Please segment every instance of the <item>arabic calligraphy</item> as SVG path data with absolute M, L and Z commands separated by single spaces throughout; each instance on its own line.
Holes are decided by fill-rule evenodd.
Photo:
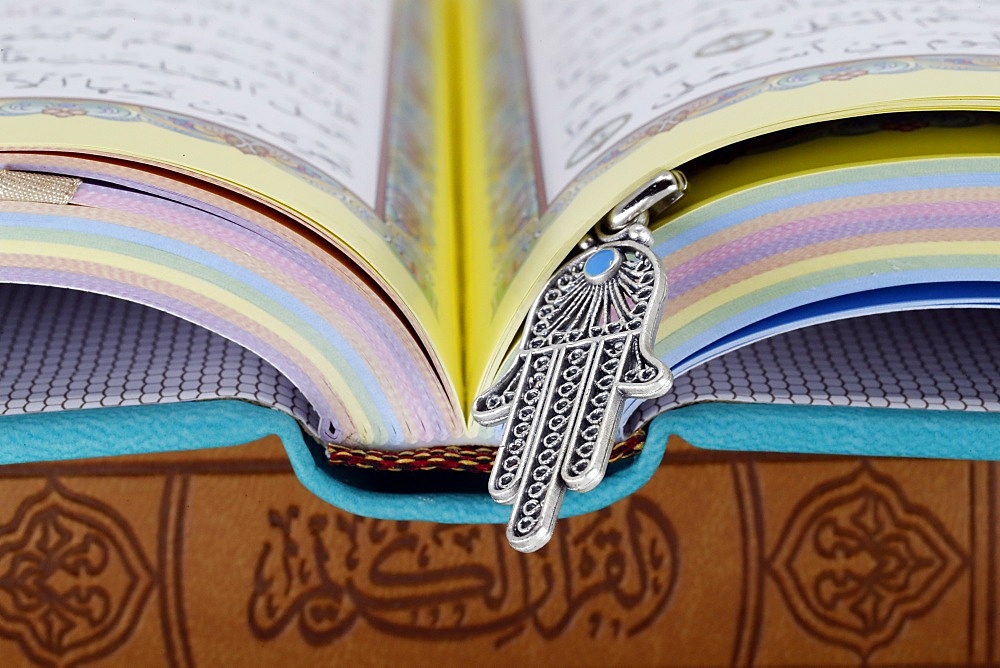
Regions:
M 29 5 L 0 6 L 0 96 L 99 99 L 138 104 L 190 115 L 251 133 L 320 168 L 374 208 L 377 192 L 389 54 L 391 3 L 387 0 L 335 0 L 319 3 L 296 0 L 284 4 L 195 0 L 161 0 L 139 3 L 112 0 L 69 4 L 53 0 L 40 0 Z
M 547 548 L 530 556 L 510 551 L 500 525 L 443 525 L 372 520 L 333 511 L 302 517 L 298 506 L 269 511 L 268 523 L 277 535 L 261 547 L 248 608 L 250 631 L 260 639 L 273 639 L 294 625 L 305 641 L 317 646 L 334 642 L 361 621 L 387 635 L 433 640 L 490 635 L 498 647 L 530 631 L 547 640 L 560 636 L 576 619 L 584 620 L 591 637 L 630 637 L 646 628 L 661 615 L 670 600 L 679 567 L 677 539 L 673 527 L 654 502 L 637 495 L 610 508 L 565 522 L 558 537 Z
M 821 67 L 866 58 L 885 58 L 941 54 L 1000 54 L 1000 12 L 982 12 L 982 3 L 966 0 L 896 3 L 861 0 L 775 0 L 759 2 L 648 0 L 626 3 L 603 0 L 548 0 L 541 2 L 522 2 L 530 73 L 546 193 L 549 203 L 594 160 L 620 140 L 662 115 L 703 96 L 785 72 Z

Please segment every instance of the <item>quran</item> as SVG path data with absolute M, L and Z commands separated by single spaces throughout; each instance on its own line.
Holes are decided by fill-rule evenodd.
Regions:
M 430 468 L 475 468 L 476 458 L 491 460 L 502 430 L 472 420 L 474 401 L 516 363 L 516 343 L 534 299 L 592 228 L 651 176 L 678 168 L 687 178 L 686 196 L 649 219 L 650 249 L 665 271 L 667 296 L 650 350 L 675 381 L 661 397 L 626 399 L 613 439 L 655 458 L 673 433 L 701 447 L 964 457 L 994 457 L 988 434 L 1000 405 L 1000 358 L 992 348 L 1000 322 L 1000 123 L 1000 3 L 772 0 L 693 2 L 343 0 L 283 2 L 40 2 L 0 5 L 0 355 L 0 425 L 6 462 L 238 444 L 268 433 L 280 434 L 304 483 L 352 511 L 395 517 L 435 517 L 436 509 L 323 478 L 315 460 L 418 463 Z M 567 500 L 569 513 L 599 507 L 637 487 L 656 466 L 631 464 L 593 501 Z M 470 501 L 451 522 L 498 517 Z

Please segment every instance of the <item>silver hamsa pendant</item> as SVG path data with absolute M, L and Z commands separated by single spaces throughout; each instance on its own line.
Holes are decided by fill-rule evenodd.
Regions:
M 651 237 L 646 226 L 645 206 L 626 228 L 610 234 L 597 233 L 600 243 L 589 247 L 558 270 L 548 281 L 528 315 L 516 359 L 508 371 L 474 403 L 473 415 L 481 424 L 490 425 L 507 420 L 489 483 L 489 492 L 496 502 L 514 505 L 506 532 L 511 546 L 525 553 L 544 547 L 552 535 L 565 490 L 591 491 L 604 477 L 625 398 L 651 398 L 666 392 L 673 383 L 669 370 L 652 354 L 652 344 L 666 298 L 666 278 L 660 262 L 650 249 Z

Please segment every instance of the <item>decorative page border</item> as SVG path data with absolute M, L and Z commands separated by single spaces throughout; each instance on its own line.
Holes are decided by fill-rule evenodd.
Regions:
M 921 70 L 978 71 L 1000 72 L 1000 57 L 994 56 L 917 56 L 853 61 L 783 73 L 758 79 L 701 97 L 663 114 L 615 143 L 592 162 L 556 196 L 544 213 L 542 229 L 556 218 L 578 194 L 582 188 L 608 169 L 623 156 L 645 140 L 673 129 L 686 121 L 703 116 L 764 93 L 797 89 L 823 82 L 852 80 L 862 76 L 887 75 L 913 73 Z
M 351 191 L 316 167 L 285 150 L 242 131 L 192 116 L 134 104 L 94 100 L 46 98 L 0 98 L 0 117 L 19 117 L 41 115 L 57 118 L 85 117 L 129 123 L 143 123 L 189 137 L 234 148 L 244 154 L 254 156 L 277 168 L 338 199 L 369 228 L 379 233 L 414 278 L 425 296 L 434 304 L 432 264 L 430 260 L 434 246 L 433 227 L 434 129 L 429 106 L 434 83 L 432 68 L 428 68 L 432 25 L 421 0 L 405 0 L 397 3 L 394 67 L 390 73 L 388 124 L 383 160 L 387 163 L 384 194 L 385 220 Z
M 483 2 L 484 70 L 482 80 L 485 93 L 481 102 L 486 126 L 487 171 L 492 248 L 494 252 L 494 284 L 491 291 L 492 307 L 497 307 L 514 277 L 545 228 L 542 218 L 543 205 L 539 183 L 540 175 L 534 122 L 528 78 L 522 19 L 517 3 L 511 0 Z
M 191 116 L 149 107 L 117 102 L 74 99 L 26 98 L 0 98 L 0 116 L 27 116 L 39 114 L 57 118 L 89 117 L 105 120 L 145 123 L 190 137 L 234 148 L 245 154 L 256 156 L 277 167 L 298 177 L 316 187 L 341 199 L 352 211 L 367 212 L 367 216 L 374 219 L 374 212 L 350 191 L 318 169 L 281 148 L 241 131 Z
M 399 0 L 395 3 L 393 42 L 387 110 L 387 131 L 383 142 L 384 160 L 386 164 L 385 181 L 379 197 L 384 206 L 382 227 L 384 239 L 414 278 L 433 309 L 437 310 L 438 298 L 434 290 L 434 256 L 436 246 L 434 208 L 436 171 L 441 168 L 436 155 L 436 124 L 433 116 L 436 86 L 445 84 L 435 81 L 432 48 L 436 27 L 430 20 L 435 14 L 424 0 Z

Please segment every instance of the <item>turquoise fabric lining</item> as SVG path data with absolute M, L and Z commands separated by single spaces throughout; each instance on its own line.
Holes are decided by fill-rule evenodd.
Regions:
M 7 464 L 189 450 L 240 445 L 275 433 L 281 440 L 296 474 L 305 487 L 329 503 L 354 514 L 385 519 L 422 520 L 449 523 L 506 523 L 510 508 L 496 504 L 485 493 L 397 494 L 356 488 L 329 475 L 319 467 L 294 418 L 277 411 L 233 399 L 160 405 L 112 408 L 0 417 L 0 464 Z M 668 435 L 654 426 L 649 435 L 647 444 L 634 463 L 609 476 L 596 490 L 585 494 L 567 493 L 561 516 L 576 515 L 600 509 L 637 490 L 655 473 L 664 452 Z
M 658 433 L 679 435 L 688 442 L 701 448 L 722 450 L 955 459 L 1000 459 L 1000 414 L 964 411 L 725 403 L 716 402 L 690 405 L 663 413 L 653 421 Z
M 113 408 L 15 416 L 0 419 L 0 463 L 9 464 L 235 446 L 273 434 L 281 439 L 296 475 L 305 487 L 332 505 L 358 515 L 385 519 L 433 521 L 448 523 L 506 523 L 510 508 L 496 504 L 484 493 L 403 494 L 356 488 L 321 470 L 294 419 L 277 411 L 231 399 L 163 405 Z M 677 434 L 693 445 L 709 449 L 768 452 L 976 459 L 1000 459 L 1000 415 L 986 413 L 781 405 L 703 403 L 672 410 L 656 418 L 649 429 L 646 446 L 634 462 L 610 475 L 592 493 L 568 493 L 560 515 L 570 516 L 598 510 L 636 491 L 650 479 L 660 464 L 669 435 Z

